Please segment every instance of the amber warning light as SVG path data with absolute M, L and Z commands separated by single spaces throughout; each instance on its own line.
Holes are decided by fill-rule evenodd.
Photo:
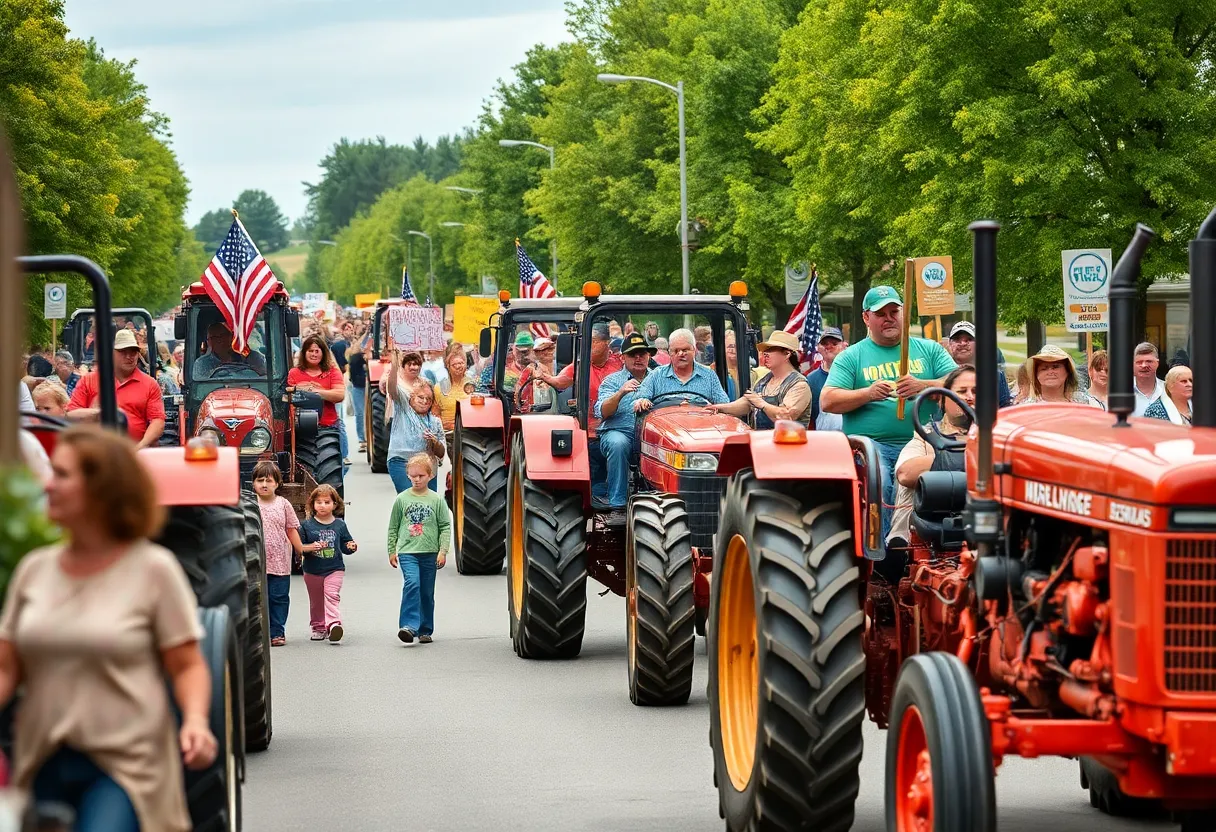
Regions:
M 790 420 L 778 420 L 775 425 L 773 433 L 773 443 L 778 444 L 807 444 L 807 428 L 800 423 Z
M 501 303 L 507 303 L 510 299 L 510 292 L 506 289 L 498 291 L 498 298 Z
M 732 299 L 737 301 L 745 299 L 747 296 L 747 284 L 743 281 L 732 281 L 729 287 L 729 294 Z
M 190 439 L 187 443 L 185 450 L 185 460 L 190 461 L 213 461 L 218 459 L 218 446 L 213 440 L 207 437 L 198 436 Z
M 485 402 L 484 396 L 480 395 L 470 395 L 470 404 L 474 406 L 483 406 Z
M 597 300 L 601 295 L 602 289 L 599 283 L 592 281 L 584 282 L 583 289 L 583 298 L 590 300 Z

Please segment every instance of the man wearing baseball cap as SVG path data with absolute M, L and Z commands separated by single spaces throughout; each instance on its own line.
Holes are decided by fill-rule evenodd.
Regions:
M 129 436 L 142 448 L 156 445 L 163 431 L 166 416 L 160 387 L 156 380 L 139 369 L 141 351 L 134 333 L 126 328 L 116 331 L 114 342 L 114 363 L 117 405 L 126 416 Z M 67 408 L 69 420 L 94 421 L 99 418 L 100 378 L 98 370 L 94 370 L 78 382 Z
M 875 443 L 883 465 L 883 490 L 884 498 L 882 540 L 887 538 L 895 496 L 894 467 L 901 451 L 914 434 L 910 406 L 901 421 L 898 417 L 898 400 L 910 401 L 926 388 L 939 385 L 956 365 L 944 347 L 935 341 L 909 336 L 908 375 L 899 376 L 904 307 L 899 295 L 893 287 L 881 285 L 870 289 L 864 297 L 862 317 L 867 330 L 867 337 L 844 350 L 835 360 L 819 399 L 822 410 L 843 415 L 843 429 L 846 434 L 867 436 Z
M 593 416 L 600 421 L 598 431 L 599 446 L 606 463 L 605 475 L 606 493 L 604 507 L 619 515 L 615 518 L 623 522 L 628 498 L 629 470 L 636 420 L 633 405 L 642 382 L 647 376 L 650 360 L 656 351 L 641 333 L 632 332 L 622 340 L 621 359 L 625 368 L 603 379 L 593 406 Z
M 818 343 L 818 351 L 822 361 L 820 366 L 808 374 L 807 378 L 812 392 L 812 411 L 811 420 L 817 430 L 842 430 L 842 418 L 840 414 L 823 412 L 820 407 L 820 397 L 832 366 L 837 356 L 849 346 L 840 328 L 828 327 L 823 332 Z
M 975 327 L 970 321 L 959 321 L 953 325 L 949 333 L 948 339 L 945 345 L 957 365 L 961 366 L 966 364 L 975 365 Z M 998 348 L 998 406 L 1003 408 L 1012 404 L 1012 397 L 1004 371 L 1005 358 Z

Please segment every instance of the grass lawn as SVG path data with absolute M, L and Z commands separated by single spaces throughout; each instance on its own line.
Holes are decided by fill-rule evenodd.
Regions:
M 283 282 L 288 282 L 303 271 L 307 262 L 310 246 L 306 243 L 301 243 L 265 255 L 265 259 L 270 263 L 276 274 Z

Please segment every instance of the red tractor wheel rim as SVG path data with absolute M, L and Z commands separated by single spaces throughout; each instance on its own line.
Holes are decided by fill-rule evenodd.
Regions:
M 900 729 L 895 789 L 897 832 L 930 832 L 933 828 L 933 789 L 931 759 L 922 718 L 917 706 L 911 705 L 905 710 Z
M 759 667 L 756 611 L 749 548 L 742 536 L 735 535 L 728 545 L 721 575 L 715 577 L 721 581 L 717 622 L 717 705 L 723 757 L 732 786 L 740 792 L 747 788 L 753 773 L 758 735 Z

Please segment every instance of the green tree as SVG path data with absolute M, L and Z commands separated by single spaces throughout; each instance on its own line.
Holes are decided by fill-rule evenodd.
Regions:
M 274 199 L 262 190 L 245 190 L 238 197 L 233 206 L 240 216 L 242 223 L 261 252 L 267 254 L 286 247 L 289 241 L 286 219 Z
M 193 230 L 194 235 L 209 251 L 213 252 L 217 250 L 226 236 L 232 224 L 232 215 L 230 209 L 219 208 L 208 212 L 202 216 Z

